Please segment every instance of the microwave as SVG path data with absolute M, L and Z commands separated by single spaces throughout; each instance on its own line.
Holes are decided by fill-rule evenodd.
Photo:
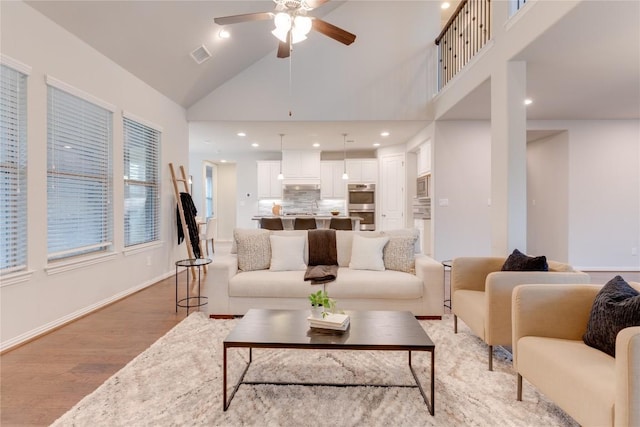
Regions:
M 427 174 L 417 178 L 416 191 L 416 198 L 423 199 L 430 198 L 430 179 L 431 175 Z

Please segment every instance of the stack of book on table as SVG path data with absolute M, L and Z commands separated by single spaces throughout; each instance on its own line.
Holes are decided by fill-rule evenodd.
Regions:
M 333 313 L 329 313 L 324 316 L 320 318 L 312 317 L 308 317 L 309 323 L 311 328 L 329 329 L 334 330 L 345 331 L 349 326 L 349 316 L 345 314 Z

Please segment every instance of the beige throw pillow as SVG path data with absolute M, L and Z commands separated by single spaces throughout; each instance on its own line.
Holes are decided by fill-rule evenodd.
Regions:
M 349 269 L 362 270 L 369 270 L 382 271 L 386 269 L 383 261 L 383 249 L 385 245 L 389 241 L 389 237 L 384 236 L 380 237 L 364 237 L 357 234 L 353 236 L 351 258 L 349 265 Z
M 271 255 L 270 235 L 269 230 L 259 229 L 234 229 L 234 239 L 237 244 L 238 269 L 244 271 L 250 271 L 268 269 L 270 265 Z
M 293 271 L 306 270 L 306 266 L 303 255 L 306 239 L 304 235 L 294 236 L 288 236 L 270 235 L 271 251 L 271 256 L 270 271 Z

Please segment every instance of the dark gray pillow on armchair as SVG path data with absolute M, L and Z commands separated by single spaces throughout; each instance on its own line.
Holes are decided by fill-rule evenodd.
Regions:
M 511 255 L 506 260 L 502 267 L 502 271 L 548 271 L 548 264 L 545 256 L 531 257 L 524 254 L 515 248 Z
M 618 332 L 627 327 L 640 326 L 640 293 L 628 284 L 619 274 L 605 284 L 595 298 L 591 311 L 586 333 L 583 337 L 583 341 L 588 345 L 615 357 L 615 343 Z

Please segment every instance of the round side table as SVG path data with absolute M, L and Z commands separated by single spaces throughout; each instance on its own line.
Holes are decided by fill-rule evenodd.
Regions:
M 186 259 L 175 262 L 176 269 L 175 290 L 175 296 L 176 314 L 178 310 L 178 307 L 187 308 L 187 316 L 189 313 L 189 309 L 202 306 L 208 304 L 208 297 L 204 296 L 201 296 L 201 275 L 200 271 L 202 267 L 212 262 L 212 260 L 208 258 L 200 258 L 196 259 Z M 178 300 L 178 267 L 187 267 L 185 268 L 197 267 L 198 271 L 198 292 L 197 296 L 190 296 L 190 279 L 189 281 L 190 272 L 187 272 L 186 291 L 186 298 Z

